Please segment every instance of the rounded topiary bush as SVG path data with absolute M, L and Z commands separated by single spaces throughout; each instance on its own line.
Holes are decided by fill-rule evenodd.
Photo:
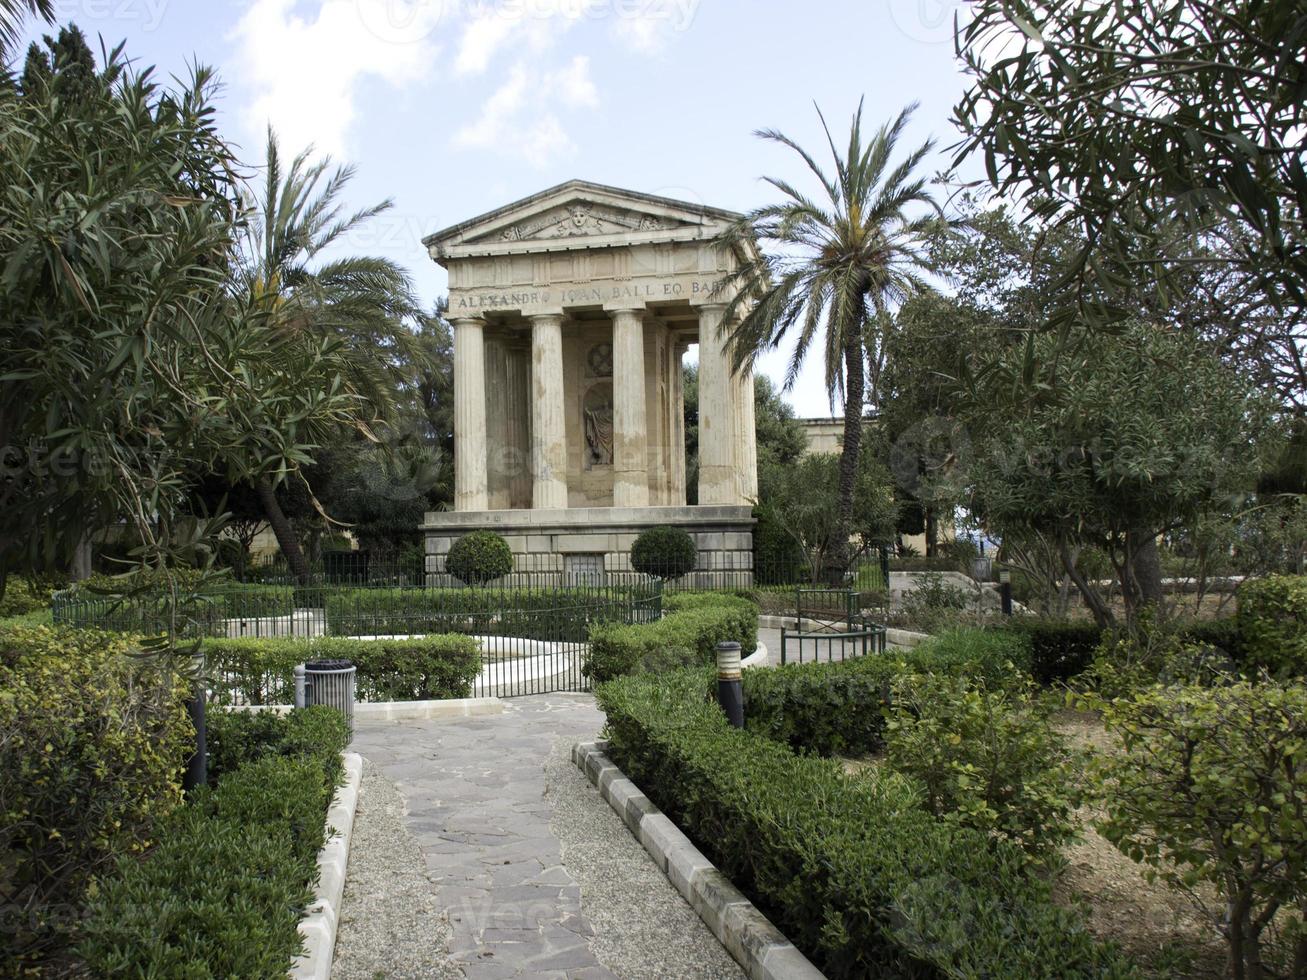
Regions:
M 485 529 L 469 533 L 453 543 L 446 559 L 446 570 L 465 583 L 478 586 L 512 572 L 513 562 L 512 553 L 506 540 L 497 533 Z
M 662 579 L 676 579 L 693 570 L 697 562 L 697 549 L 694 539 L 684 530 L 671 527 L 657 527 L 642 532 L 635 540 L 632 546 L 630 556 L 632 568 L 638 572 Z

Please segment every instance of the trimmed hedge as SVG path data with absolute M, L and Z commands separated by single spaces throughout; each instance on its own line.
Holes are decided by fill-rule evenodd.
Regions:
M 356 698 L 365 701 L 411 701 L 469 697 L 481 663 L 479 646 L 471 636 L 452 634 L 434 635 L 404 640 L 325 638 L 306 640 L 290 638 L 208 639 L 202 644 L 207 668 L 215 683 L 217 702 L 255 705 L 292 703 L 294 691 L 294 666 L 312 658 L 346 658 L 356 664 Z
M 150 845 L 154 823 L 181 803 L 180 778 L 194 735 L 184 707 L 189 685 L 162 658 L 138 656 L 137 638 L 116 634 L 0 624 L 0 855 L 4 855 L 0 888 L 0 947 L 5 950 L 0 974 L 21 973 L 25 965 L 66 944 L 88 885 L 121 854 L 136 854 Z
M 611 757 L 781 929 L 831 978 L 879 976 L 916 977 L 1091 978 L 1109 980 L 1138 976 L 1117 950 L 1096 940 L 1077 913 L 1053 905 L 1048 881 L 1021 873 L 1023 858 L 1014 847 L 970 829 L 938 821 L 920 809 L 920 793 L 911 781 L 887 771 L 849 780 L 836 762 L 797 755 L 783 744 L 729 727 L 722 712 L 704 697 L 711 680 L 706 670 L 628 677 L 598 688 L 598 700 L 607 714 Z
M 757 607 L 759 601 L 757 592 L 750 589 L 734 589 L 714 591 L 679 591 L 664 593 L 662 601 L 662 609 L 665 614 L 693 609 L 722 606 L 724 598 L 728 602 L 739 599 L 749 601 Z
M 1005 623 L 1002 629 L 1023 638 L 1029 646 L 1030 669 L 1035 681 L 1042 685 L 1064 682 L 1088 669 L 1102 640 L 1102 629 L 1092 622 L 1049 619 L 1035 617 L 1013 616 Z
M 710 603 L 694 601 L 652 623 L 640 625 L 596 624 L 591 627 L 589 654 L 582 673 L 598 683 L 632 672 L 658 672 L 684 666 L 716 663 L 716 643 L 726 641 L 740 642 L 743 657 L 751 655 L 757 647 L 757 606 L 748 600 L 724 595 Z
M 349 739 L 344 719 L 335 709 L 315 707 L 259 723 L 281 731 L 274 737 L 247 741 L 248 754 L 235 768 L 222 772 L 215 790 L 204 789 L 164 823 L 158 845 L 143 859 L 125 856 L 90 905 L 79 952 L 95 976 L 182 977 L 284 977 L 294 956 L 303 949 L 297 923 L 312 901 L 317 854 L 324 841 L 325 814 L 341 774 L 340 753 Z M 246 723 L 213 719 L 220 740 Z
M 791 664 L 765 670 L 748 670 L 742 675 L 748 731 L 789 746 L 794 750 L 826 756 L 841 754 L 862 755 L 882 749 L 893 680 L 910 673 L 929 672 L 975 678 L 995 687 L 1026 677 L 1026 648 L 1023 640 L 1000 631 L 956 630 L 928 640 L 913 649 L 831 663 Z
M 1243 582 L 1237 590 L 1238 607 L 1236 617 L 1243 659 L 1248 666 L 1265 669 L 1276 676 L 1286 677 L 1307 675 L 1307 576 L 1278 575 Z
M 586 639 L 590 623 L 599 620 L 627 620 L 656 615 L 657 588 L 637 585 L 624 587 L 548 589 L 372 588 L 324 590 L 320 601 L 325 610 L 328 631 L 335 636 L 380 636 L 454 632 L 481 635 L 511 635 L 532 639 L 581 642 Z

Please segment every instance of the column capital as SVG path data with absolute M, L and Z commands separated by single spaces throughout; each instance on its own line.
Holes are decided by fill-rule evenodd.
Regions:
M 719 299 L 704 299 L 696 301 L 693 297 L 690 301 L 691 307 L 697 310 L 701 313 L 714 313 L 723 316 L 730 302 Z
M 562 308 L 557 309 L 527 314 L 524 316 L 533 324 L 538 322 L 547 324 L 556 321 L 560 327 L 562 323 L 566 318 L 566 314 Z
M 469 327 L 484 327 L 486 320 L 485 316 L 481 312 L 476 314 L 467 314 L 448 318 L 452 326 L 457 326 L 461 325 Z
M 627 299 L 620 299 L 607 302 L 603 304 L 603 310 L 611 314 L 630 313 L 642 316 L 647 313 L 647 308 L 643 300 Z

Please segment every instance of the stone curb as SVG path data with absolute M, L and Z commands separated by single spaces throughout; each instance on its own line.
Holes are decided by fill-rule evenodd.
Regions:
M 480 716 L 503 713 L 506 706 L 502 699 L 494 697 L 473 697 L 475 698 L 388 702 L 354 702 L 354 720 L 368 722 L 410 720 L 434 720 Z M 229 710 L 288 712 L 294 709 L 292 705 L 234 705 Z
M 647 851 L 656 864 L 752 980 L 820 980 L 825 976 L 745 897 L 639 789 L 606 757 L 607 741 L 577 743 L 572 750 L 572 762 L 580 768 Z
M 304 941 L 304 952 L 294 960 L 288 974 L 291 980 L 330 980 L 339 915 L 345 882 L 349 851 L 362 771 L 362 757 L 356 753 L 345 753 L 343 757 L 346 781 L 337 791 L 326 817 L 327 840 L 319 853 L 317 863 L 319 874 L 314 903 L 299 923 L 298 929 Z

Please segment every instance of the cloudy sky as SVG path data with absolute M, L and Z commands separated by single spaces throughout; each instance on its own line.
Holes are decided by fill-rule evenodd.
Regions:
M 124 39 L 133 59 L 167 74 L 184 74 L 194 60 L 217 68 L 223 81 L 222 126 L 252 164 L 261 159 L 264 129 L 271 121 L 288 151 L 311 145 L 359 168 L 348 198 L 358 207 L 391 197 L 396 207 L 347 242 L 355 250 L 388 256 L 410 267 L 423 297 L 432 302 L 446 290 L 444 272 L 427 258 L 418 240 L 431 232 L 573 177 L 744 211 L 772 199 L 763 174 L 803 178 L 796 157 L 751 135 L 758 128 L 777 128 L 816 150 L 822 139 L 813 104 L 819 104 L 838 131 L 865 95 L 867 118 L 877 124 L 914 99 L 922 104 L 908 138 L 911 146 L 933 135 L 945 147 L 957 138 L 948 120 L 964 82 L 953 60 L 952 19 L 958 0 L 502 0 L 56 0 L 57 14 L 110 46 Z M 801 416 L 831 412 L 814 362 L 789 395 Z M 764 360 L 761 370 L 780 378 L 784 354 Z

